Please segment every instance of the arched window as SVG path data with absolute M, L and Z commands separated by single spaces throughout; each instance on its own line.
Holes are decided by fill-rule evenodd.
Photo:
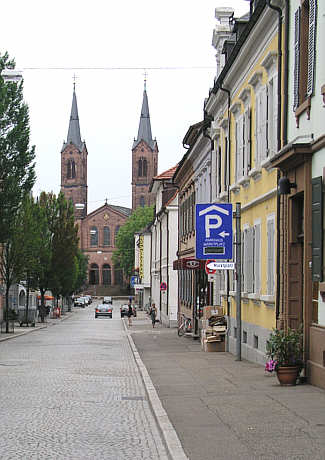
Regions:
M 114 243 L 116 247 L 116 239 L 118 232 L 120 228 L 120 226 L 116 226 L 115 230 Z
M 142 177 L 143 175 L 143 161 L 141 157 L 138 162 L 138 177 Z
M 93 247 L 97 247 L 98 245 L 98 231 L 97 227 L 93 226 L 90 230 L 90 246 Z
M 140 206 L 143 207 L 145 206 L 145 197 L 144 196 L 140 196 Z
M 123 282 L 123 274 L 122 269 L 117 266 L 114 266 L 114 281 L 115 285 L 119 285 L 122 286 Z
M 91 263 L 89 274 L 89 283 L 90 285 L 94 285 L 99 284 L 99 268 L 97 264 L 93 263 L 92 265 Z
M 69 159 L 67 163 L 67 177 L 68 179 L 75 178 L 76 174 L 76 172 L 75 163 L 73 159 Z
M 105 285 L 111 285 L 111 268 L 109 264 L 104 264 L 102 268 L 102 284 Z
M 143 176 L 146 177 L 147 175 L 147 160 L 145 159 L 143 159 L 143 164 L 142 168 Z
M 110 231 L 109 227 L 105 226 L 103 229 L 103 246 L 110 246 Z

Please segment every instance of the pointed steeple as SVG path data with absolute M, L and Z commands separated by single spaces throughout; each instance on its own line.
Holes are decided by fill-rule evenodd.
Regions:
M 146 88 L 146 79 L 144 82 L 144 86 L 143 99 L 141 113 L 139 126 L 137 139 L 134 141 L 132 151 L 142 140 L 146 142 L 151 149 L 154 149 L 156 141 L 152 139 L 151 125 L 150 118 L 149 110 L 147 93 Z
M 69 144 L 74 144 L 81 152 L 83 148 L 83 143 L 81 140 L 81 138 L 79 120 L 78 112 L 77 101 L 75 90 L 75 82 L 74 84 L 72 104 L 68 131 L 67 140 L 63 147 L 64 148 Z

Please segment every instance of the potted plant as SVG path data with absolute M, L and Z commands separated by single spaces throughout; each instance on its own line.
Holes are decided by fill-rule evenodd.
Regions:
M 295 385 L 298 377 L 303 367 L 303 337 L 302 328 L 297 329 L 291 329 L 289 328 L 286 330 L 273 329 L 273 330 L 266 344 L 266 354 L 269 359 L 266 363 L 265 370 L 269 372 L 275 371 L 281 385 Z

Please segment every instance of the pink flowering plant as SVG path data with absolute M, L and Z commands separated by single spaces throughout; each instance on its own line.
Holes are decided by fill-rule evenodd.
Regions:
M 273 329 L 273 330 L 266 344 L 266 354 L 269 359 L 266 363 L 265 367 L 265 371 L 270 372 L 276 371 L 278 367 L 283 367 L 298 366 L 301 370 L 303 366 L 303 345 L 302 347 L 303 338 L 302 327 L 298 329 L 289 329 L 285 330 Z

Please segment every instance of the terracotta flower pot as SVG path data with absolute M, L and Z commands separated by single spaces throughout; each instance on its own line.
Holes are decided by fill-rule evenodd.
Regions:
M 290 366 L 286 367 L 282 366 L 277 368 L 277 376 L 279 381 L 281 385 L 292 385 L 290 386 L 296 385 L 296 381 L 298 377 L 299 373 L 299 367 L 297 366 Z

